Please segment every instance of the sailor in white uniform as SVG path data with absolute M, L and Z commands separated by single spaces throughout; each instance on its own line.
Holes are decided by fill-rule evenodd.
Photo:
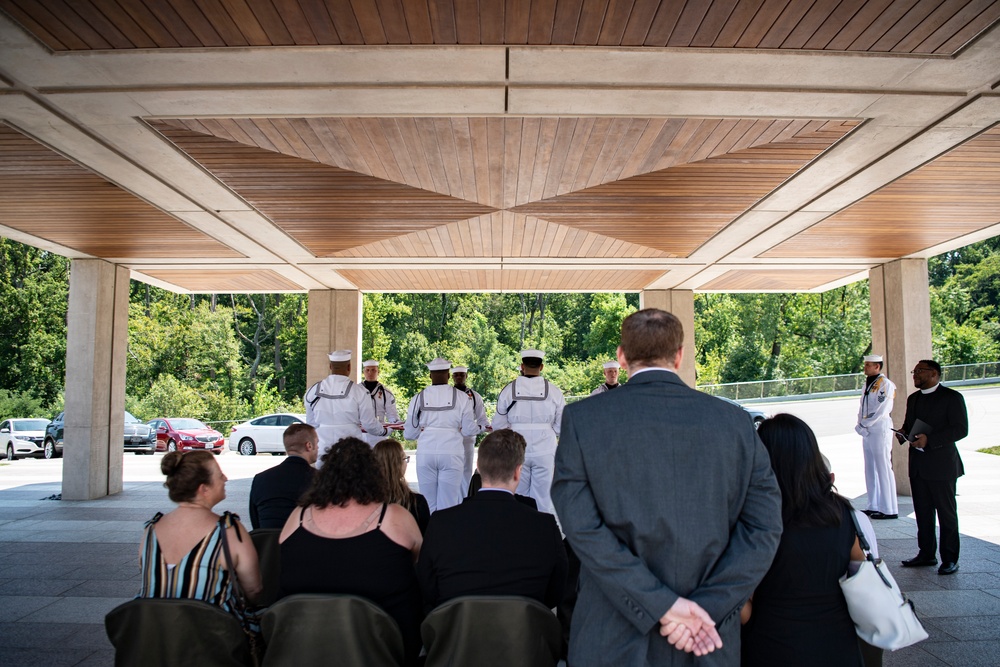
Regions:
M 373 401 L 376 417 L 381 424 L 398 424 L 400 420 L 394 394 L 378 380 L 380 370 L 378 361 L 371 359 L 363 362 L 362 369 L 364 380 L 362 384 L 369 393 Z M 384 437 L 369 433 L 365 433 L 365 440 L 373 447 Z
M 591 392 L 591 396 L 601 394 L 619 387 L 619 375 L 621 367 L 619 361 L 610 361 L 603 364 L 603 370 L 605 382 L 601 384 Z
M 872 354 L 864 357 L 864 372 L 867 377 L 859 411 L 856 432 L 862 436 L 867 494 L 867 509 L 863 511 L 872 519 L 896 519 L 898 514 L 895 478 L 891 463 L 891 452 L 893 439 L 891 414 L 896 389 L 894 384 L 882 373 L 883 357 Z
M 448 384 L 451 365 L 447 359 L 437 358 L 428 364 L 432 384 L 419 392 L 410 402 L 404 429 L 404 438 L 417 441 L 417 475 L 420 494 L 425 496 L 431 512 L 461 504 L 464 497 L 464 437 L 477 435 L 481 430 L 474 418 L 472 403 L 466 394 Z
M 319 438 L 319 454 L 316 464 L 317 469 L 322 466 L 322 458 L 331 447 L 342 438 L 350 436 L 365 439 L 362 429 L 373 436 L 385 437 L 389 432 L 376 418 L 370 394 L 363 387 L 350 380 L 352 351 L 348 350 L 338 350 L 328 355 L 330 362 L 330 375 L 309 388 L 304 395 L 307 423 L 316 428 Z
M 475 421 L 480 428 L 480 432 L 490 431 L 490 424 L 486 414 L 485 406 L 481 395 L 467 386 L 468 368 L 464 366 L 455 366 L 451 372 L 454 386 L 460 391 L 465 393 L 472 402 Z M 476 436 L 466 436 L 463 443 L 465 452 L 463 489 L 468 489 L 474 470 L 475 448 Z
M 493 429 L 511 428 L 523 436 L 528 444 L 517 494 L 530 496 L 535 499 L 539 511 L 554 513 L 550 496 L 555 454 L 565 400 L 562 391 L 552 383 L 540 376 L 543 366 L 544 351 L 536 350 L 522 350 L 521 376 L 503 388 L 499 395 L 493 422 Z

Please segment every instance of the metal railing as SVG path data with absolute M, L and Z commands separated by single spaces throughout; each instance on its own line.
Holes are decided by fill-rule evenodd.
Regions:
M 698 385 L 698 389 L 703 392 L 736 400 L 755 400 L 816 394 L 834 395 L 859 392 L 863 389 L 865 375 L 858 373 L 854 374 L 835 375 L 704 385 Z M 943 366 L 942 381 L 950 385 L 973 384 L 989 382 L 1000 382 L 1000 361 L 982 363 Z

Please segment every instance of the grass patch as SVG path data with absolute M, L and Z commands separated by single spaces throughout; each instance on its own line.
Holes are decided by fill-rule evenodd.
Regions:
M 1000 446 L 993 446 L 991 447 L 982 448 L 976 451 L 983 453 L 996 455 L 1000 455 Z

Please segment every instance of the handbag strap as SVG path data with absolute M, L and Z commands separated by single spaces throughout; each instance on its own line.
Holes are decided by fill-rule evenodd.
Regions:
M 865 555 L 865 559 L 871 563 L 874 567 L 875 571 L 886 586 L 891 589 L 893 585 L 885 576 L 880 567 L 881 563 L 881 559 L 876 559 L 871 552 L 870 546 L 861 528 L 855 511 L 852 508 L 849 512 L 854 525 L 855 531 L 859 544 Z
M 220 518 L 219 523 L 221 534 L 221 541 L 227 568 L 231 576 L 231 580 L 233 588 L 234 596 L 246 607 L 247 601 L 239 581 L 238 575 L 234 567 L 229 546 L 228 535 L 227 518 L 230 514 L 227 512 Z

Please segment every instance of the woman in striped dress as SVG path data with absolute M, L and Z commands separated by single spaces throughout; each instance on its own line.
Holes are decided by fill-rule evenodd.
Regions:
M 226 531 L 234 569 L 249 601 L 254 602 L 262 589 L 262 585 L 257 554 L 249 535 L 237 516 L 227 512 L 221 517 L 211 509 L 226 497 L 225 486 L 226 478 L 212 453 L 206 451 L 168 452 L 161 461 L 161 470 L 167 477 L 165 484 L 170 498 L 178 507 L 165 515 L 158 513 L 146 524 L 144 536 L 140 545 L 141 589 L 138 597 L 199 599 L 232 612 L 232 585 L 222 545 L 222 530 Z

